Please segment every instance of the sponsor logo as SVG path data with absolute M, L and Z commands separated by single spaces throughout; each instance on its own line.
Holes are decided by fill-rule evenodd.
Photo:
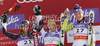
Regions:
M 95 35 L 99 35 L 100 33 L 100 32 L 97 31 L 96 30 Z
M 42 15 L 43 20 L 44 24 L 44 27 L 46 28 L 43 29 L 48 29 L 47 26 L 47 25 L 45 25 L 46 23 L 47 24 L 47 23 L 49 19 L 53 19 L 56 23 L 59 23 L 60 22 L 60 18 L 59 15 L 52 14 L 50 15 Z M 32 26 L 32 22 L 36 19 L 35 16 L 36 15 L 30 15 L 29 17 L 30 27 L 33 27 Z M 61 28 L 60 24 L 56 24 L 57 29 L 60 29 Z M 33 28 L 29 28 L 31 29 Z
M 69 34 L 69 37 L 74 37 L 74 34 Z
M 74 40 L 74 36 L 73 31 L 69 31 L 65 34 L 67 34 L 67 43 L 72 43 Z
M 21 18 L 15 17 L 15 18 L 12 16 L 8 18 L 8 22 L 7 25 L 11 25 L 10 24 L 18 22 L 20 19 Z
M 6 18 L 8 18 L 7 21 L 7 30 L 20 29 L 20 25 L 21 21 L 25 20 L 25 18 L 24 14 L 20 14 L 16 15 L 10 15 Z M 2 30 L 2 26 L 0 26 L 0 30 Z M 0 20 L 2 18 L 0 15 Z M 2 25 L 2 24 L 1 23 L 1 25 Z
M 24 1 L 17 0 L 17 2 L 22 3 L 26 3 L 35 2 L 39 1 L 37 2 L 42 2 L 44 0 L 28 0 L 30 1 L 22 0 Z

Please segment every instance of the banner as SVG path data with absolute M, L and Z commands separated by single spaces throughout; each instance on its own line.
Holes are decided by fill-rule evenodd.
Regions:
M 15 15 L 7 15 L 7 30 L 9 30 L 20 29 L 20 25 L 21 21 L 25 20 L 25 15 L 23 14 L 19 14 Z M 2 24 L 0 27 L 0 32 L 2 29 Z M 0 18 L 1 20 L 1 15 Z

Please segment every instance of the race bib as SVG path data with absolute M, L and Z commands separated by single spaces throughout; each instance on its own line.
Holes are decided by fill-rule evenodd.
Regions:
M 18 46 L 34 46 L 34 41 L 29 39 L 27 40 L 22 40 L 17 43 Z
M 86 28 L 74 28 L 73 30 L 74 34 L 87 34 L 87 32 L 88 32 Z

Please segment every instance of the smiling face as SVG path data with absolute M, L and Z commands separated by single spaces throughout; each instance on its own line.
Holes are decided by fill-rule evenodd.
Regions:
M 50 24 L 48 27 L 48 28 L 51 32 L 55 30 L 56 29 L 56 25 L 54 24 Z
M 24 25 L 22 28 L 23 32 L 26 33 L 28 32 L 29 28 L 29 26 L 28 25 Z
M 79 13 L 75 13 L 75 16 L 78 21 L 81 21 L 82 20 L 84 16 L 83 17 L 83 13 L 77 12 Z

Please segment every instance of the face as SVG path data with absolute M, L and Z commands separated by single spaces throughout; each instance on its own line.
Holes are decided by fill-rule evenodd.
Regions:
M 51 32 L 55 30 L 56 29 L 56 25 L 52 24 L 51 23 L 48 27 L 48 28 Z
M 83 18 L 83 13 L 75 13 L 75 16 L 78 21 L 81 21 Z
M 26 33 L 28 32 L 29 28 L 29 26 L 28 25 L 24 25 L 22 28 L 23 32 Z

